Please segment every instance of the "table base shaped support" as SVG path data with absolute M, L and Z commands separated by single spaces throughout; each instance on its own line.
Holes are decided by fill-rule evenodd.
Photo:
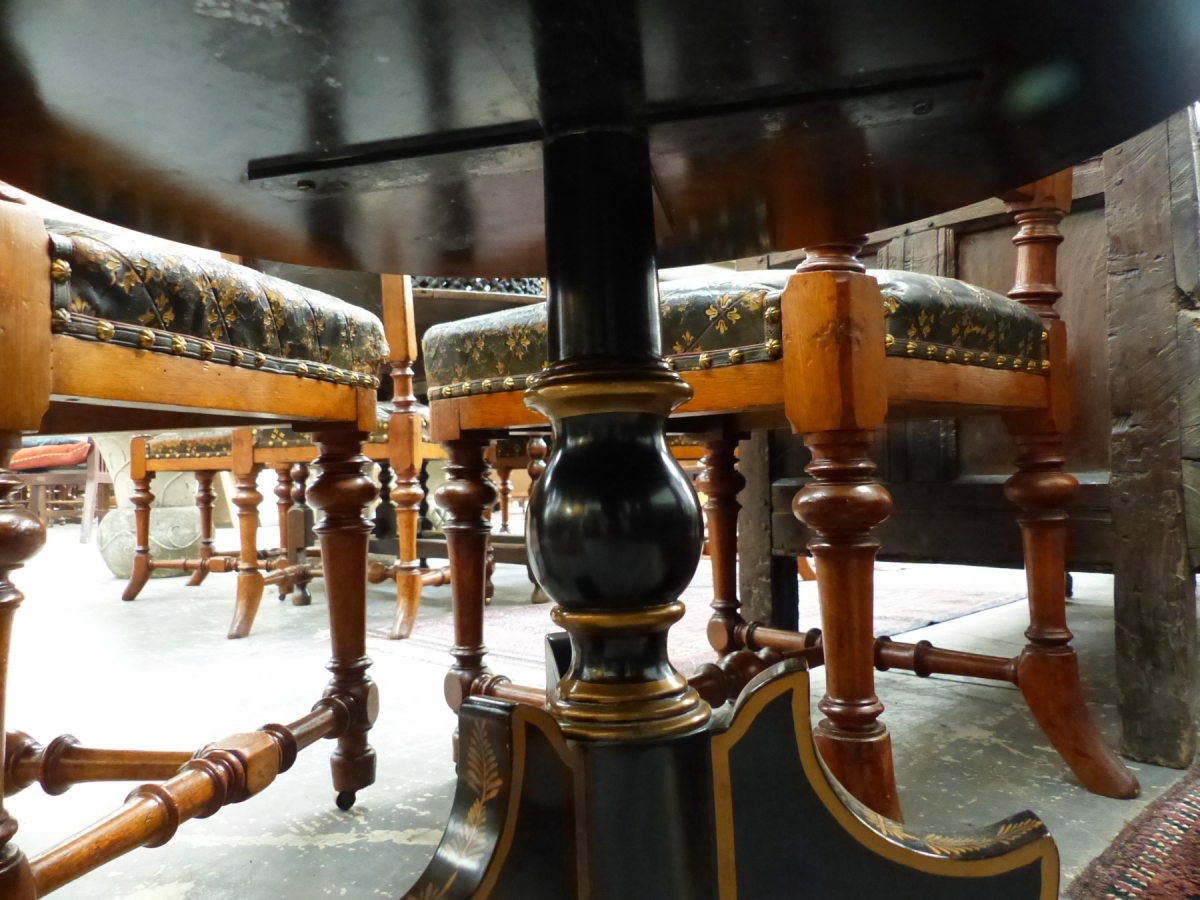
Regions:
M 975 900 L 1053 900 L 1058 890 L 1058 854 L 1042 823 L 1028 811 L 969 834 L 916 836 L 857 802 L 832 779 L 818 757 L 809 726 L 808 675 L 802 661 L 781 663 L 754 680 L 741 695 L 730 721 L 667 739 L 609 742 L 569 741 L 546 711 L 487 698 L 469 698 L 460 709 L 460 776 L 447 830 L 428 868 L 404 896 L 406 900 L 461 900 L 484 896 L 497 900 L 611 900 L 632 895 L 677 900 L 707 897 L 729 900 L 787 894 L 789 885 L 804 884 L 812 896 L 870 896 L 886 884 L 889 896 L 927 900 L 971 897 Z

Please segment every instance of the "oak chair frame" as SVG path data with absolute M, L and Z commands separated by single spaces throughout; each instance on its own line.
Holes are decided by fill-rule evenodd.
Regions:
M 377 689 L 367 674 L 365 611 L 367 541 L 371 526 L 364 514 L 376 491 L 363 472 L 362 444 L 375 425 L 375 378 L 317 380 L 106 343 L 111 323 L 92 341 L 54 332 L 52 321 L 50 239 L 41 217 L 19 192 L 4 190 L 0 200 L 0 366 L 0 382 L 7 387 L 0 401 L 0 699 L 7 688 L 7 664 L 14 616 L 24 597 L 9 576 L 43 546 L 45 526 L 11 497 L 20 483 L 5 467 L 24 433 L 87 433 L 284 423 L 313 433 L 322 471 L 308 495 L 325 516 L 316 529 L 324 552 L 332 647 L 331 682 L 312 710 L 289 725 L 270 724 L 255 732 L 234 735 L 190 753 L 90 749 L 66 734 L 42 746 L 21 732 L 7 732 L 0 749 L 6 796 L 37 781 L 53 795 L 79 782 L 145 780 L 116 812 L 44 853 L 29 859 L 13 841 L 18 824 L 0 803 L 0 899 L 27 900 L 42 896 L 133 849 L 167 842 L 181 823 L 257 794 L 294 763 L 297 752 L 324 737 L 338 740 L 331 762 L 340 807 L 348 808 L 357 792 L 375 781 L 375 753 L 366 739 L 378 711 Z
M 874 685 L 874 669 L 905 668 L 925 677 L 936 672 L 1006 681 L 1017 686 L 1053 745 L 1089 791 L 1113 797 L 1137 796 L 1138 782 L 1104 741 L 1085 702 L 1065 613 L 1066 509 L 1079 485 L 1065 470 L 1060 438 L 1070 418 L 1066 330 L 1055 310 L 1058 223 L 1070 208 L 1072 175 L 1070 169 L 1003 198 L 1018 224 L 1016 283 L 1009 296 L 1036 311 L 1044 323 L 1049 365 L 1047 373 L 967 365 L 885 354 L 884 297 L 855 255 L 862 244 L 854 241 L 811 248 L 782 293 L 782 358 L 766 363 L 680 372 L 693 394 L 677 411 L 669 430 L 704 435 L 707 451 L 698 487 L 704 492 L 714 578 L 714 612 L 708 635 L 722 662 L 699 671 L 691 681 L 711 703 L 722 702 L 768 661 L 792 655 L 827 667 L 827 687 L 815 739 L 829 768 L 850 793 L 885 817 L 902 818 L 892 763 L 891 742 Z M 886 518 L 892 502 L 867 454 L 873 437 L 889 421 L 919 416 L 1001 414 L 1019 447 L 1015 473 L 1005 486 L 1023 535 L 1031 621 L 1024 652 L 1010 659 L 875 639 L 873 631 L 873 568 L 878 545 L 870 530 Z M 740 616 L 736 577 L 738 492 L 745 483 L 734 463 L 739 435 L 786 423 L 803 436 L 812 453 L 809 484 L 797 493 L 792 510 L 811 529 L 823 629 L 801 634 L 746 621 Z M 431 436 L 447 448 L 450 480 L 437 497 L 452 519 L 448 526 L 456 623 L 455 661 L 445 683 L 448 702 L 455 710 L 466 696 L 487 695 L 540 705 L 544 691 L 512 685 L 489 671 L 483 660 L 480 560 L 487 526 L 478 513 L 494 500 L 481 450 L 488 436 L 499 429 L 546 426 L 543 418 L 525 405 L 521 392 L 431 399 Z

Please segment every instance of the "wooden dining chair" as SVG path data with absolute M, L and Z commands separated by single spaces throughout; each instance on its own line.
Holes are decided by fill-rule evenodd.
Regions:
M 329 297 L 227 262 L 219 256 L 88 220 L 6 187 L 0 190 L 0 437 L 0 698 L 8 687 L 7 659 L 15 614 L 24 597 L 11 577 L 45 542 L 45 526 L 12 498 L 20 482 L 6 467 L 24 433 L 52 434 L 285 424 L 312 434 L 320 473 L 307 495 L 324 516 L 316 529 L 322 546 L 332 645 L 331 681 L 313 709 L 288 725 L 272 724 L 191 750 L 153 751 L 88 749 L 67 734 L 41 744 L 19 731 L 6 732 L 3 751 L 6 797 L 36 782 L 55 795 L 82 781 L 142 781 L 116 812 L 45 852 L 29 858 L 14 844 L 17 822 L 0 805 L 0 895 L 38 898 L 139 846 L 158 846 L 171 838 L 182 823 L 258 794 L 294 764 L 297 752 L 325 737 L 337 739 L 331 762 L 339 806 L 345 809 L 375 778 L 375 754 L 367 739 L 379 706 L 365 645 L 365 578 L 370 524 L 363 515 L 376 490 L 363 471 L 362 445 L 375 425 L 376 374 L 387 358 L 383 327 L 376 317 Z
M 1016 283 L 1008 298 L 956 280 L 899 271 L 865 271 L 854 240 L 810 249 L 797 271 L 731 272 L 726 280 L 661 283 L 660 312 L 667 362 L 692 386 L 692 398 L 676 410 L 667 430 L 700 435 L 707 446 L 697 487 L 704 493 L 715 584 L 710 641 L 722 659 L 745 649 L 803 656 L 827 666 L 827 688 L 816 738 L 829 767 L 850 792 L 883 815 L 899 818 L 890 740 L 874 685 L 874 667 L 982 677 L 1015 684 L 1054 747 L 1087 789 L 1111 797 L 1136 797 L 1138 782 L 1103 739 L 1086 704 L 1065 615 L 1066 510 L 1078 483 L 1064 470 L 1060 436 L 1070 415 L 1065 325 L 1055 312 L 1058 223 L 1070 205 L 1070 170 L 1004 198 L 1018 225 Z M 867 453 L 873 436 L 887 421 L 933 415 L 1002 415 L 1020 450 L 1007 490 L 1024 537 L 1031 620 L 1025 651 L 1012 660 L 875 638 L 872 619 L 875 542 L 870 529 L 886 518 L 892 504 Z M 496 431 L 545 426 L 539 414 L 524 405 L 523 390 L 536 382 L 546 346 L 544 308 L 527 308 L 430 329 L 424 348 L 430 383 L 431 432 L 448 453 L 451 564 L 457 617 L 453 697 L 493 688 L 484 664 L 477 559 L 488 530 L 478 511 L 493 500 L 481 448 Z M 803 435 L 812 453 L 811 482 L 798 493 L 792 509 L 811 529 L 823 629 L 804 635 L 742 619 L 736 591 L 737 495 L 743 483 L 734 455 L 740 435 L 784 424 Z
M 318 554 L 311 553 L 306 538 L 304 502 L 310 467 L 319 452 L 307 435 L 285 427 L 170 432 L 150 437 L 135 437 L 131 442 L 130 471 L 135 487 L 132 499 L 135 511 L 136 549 L 132 574 L 122 599 L 136 600 L 155 570 L 166 569 L 193 573 L 186 585 L 199 586 L 210 572 L 237 572 L 236 607 L 227 637 L 235 639 L 249 636 L 266 586 L 278 586 L 280 599 L 290 595 L 294 606 L 310 605 L 309 581 L 322 576 Z M 197 478 L 196 503 L 200 513 L 200 552 L 197 558 L 159 560 L 151 553 L 149 539 L 153 496 L 150 491 L 155 472 L 188 471 Z M 415 537 L 402 543 L 396 563 L 389 565 L 373 561 L 368 565 L 368 582 L 377 584 L 392 578 L 397 584 L 396 615 L 388 636 L 398 640 L 410 636 L 422 587 L 448 584 L 449 568 L 420 569 L 420 584 L 407 576 L 416 561 Z M 405 458 L 410 445 L 393 446 L 389 439 L 390 420 L 395 414 L 392 403 L 378 404 L 377 424 L 362 450 L 369 461 L 401 469 L 445 456 L 438 445 L 421 440 L 416 463 Z M 238 550 L 223 552 L 214 550 L 213 477 L 224 470 L 233 473 L 237 487 L 231 500 L 238 511 Z M 279 532 L 278 547 L 259 549 L 259 509 L 264 498 L 258 487 L 258 475 L 264 467 L 275 471 Z M 386 503 L 392 504 L 393 487 L 388 483 Z

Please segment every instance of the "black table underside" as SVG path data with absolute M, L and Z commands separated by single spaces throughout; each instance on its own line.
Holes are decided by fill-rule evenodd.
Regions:
M 568 16 L 588 19 L 593 2 L 550 3 L 550 24 L 536 22 L 537 0 L 302 0 L 272 4 L 245 0 L 9 0 L 0 14 L 0 177 L 50 200 L 129 227 L 246 256 L 317 266 L 454 275 L 520 276 L 545 274 L 541 139 L 571 126 L 570 111 L 543 109 L 555 86 L 538 83 L 534 60 Z M 652 158 L 659 265 L 669 266 L 755 255 L 894 225 L 991 196 L 1094 155 L 1164 118 L 1200 96 L 1200 4 L 1186 0 L 923 0 L 843 3 L 790 0 L 633 0 L 633 27 L 618 38 L 602 28 L 573 47 L 571 58 L 606 82 L 614 72 L 640 66 L 644 94 L 632 100 L 629 124 L 648 129 Z

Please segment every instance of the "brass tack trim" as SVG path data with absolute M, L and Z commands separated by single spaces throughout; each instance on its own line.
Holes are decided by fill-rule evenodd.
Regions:
M 702 369 L 710 369 L 712 366 L 712 360 L 708 353 L 701 353 L 698 359 L 698 366 Z
M 265 365 L 267 360 L 265 354 L 259 352 L 254 354 L 254 364 L 256 368 L 261 368 Z
M 215 351 L 215 345 L 211 342 L 206 340 L 199 343 L 199 355 L 202 360 L 207 360 L 211 359 Z
M 56 259 L 51 264 L 51 277 L 54 282 L 60 284 L 66 284 L 70 279 L 72 271 L 69 262 L 61 259 Z
M 296 371 L 298 375 L 304 376 L 308 374 L 309 370 L 308 365 L 304 362 L 298 362 Z
M 768 356 L 773 359 L 778 358 L 782 355 L 782 346 L 780 341 L 776 339 L 771 339 L 766 342 L 765 348 Z
M 484 393 L 490 393 L 492 390 L 492 383 L 491 379 L 484 379 L 481 383 L 481 388 Z
M 730 364 L 735 365 L 741 364 L 744 358 L 743 353 L 740 349 L 734 348 L 729 351 L 728 358 Z
M 110 341 L 115 334 L 115 328 L 112 323 L 101 320 L 96 323 L 96 335 L 99 340 L 104 341 Z
M 171 350 L 172 354 L 182 356 L 187 351 L 187 342 L 181 335 L 172 335 L 171 340 Z
M 890 348 L 895 345 L 895 339 L 893 335 L 887 334 L 885 337 L 885 347 Z
M 66 309 L 56 309 L 52 316 L 52 331 L 57 332 L 65 331 L 71 323 L 71 315 Z
M 764 313 L 764 320 L 770 324 L 776 324 L 781 318 L 781 312 L 780 307 L 772 305 L 767 307 Z
M 510 376 L 505 378 L 503 383 L 506 390 L 513 390 L 515 387 L 515 383 L 514 379 Z
M 155 336 L 154 332 L 147 328 L 142 328 L 138 334 L 138 346 L 142 349 L 151 349 L 155 344 Z

